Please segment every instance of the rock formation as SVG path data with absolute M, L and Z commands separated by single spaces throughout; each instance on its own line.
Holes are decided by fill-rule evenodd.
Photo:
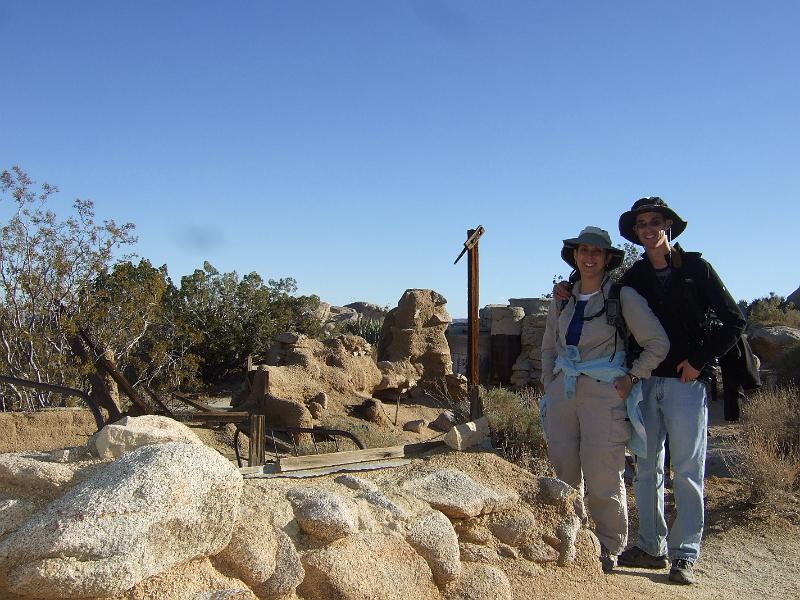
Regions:
M 216 554 L 224 549 L 230 541 L 235 510 L 242 490 L 242 478 L 236 469 L 215 451 L 201 444 L 170 442 L 140 447 L 128 453 L 65 493 L 0 540 L 0 571 L 9 591 L 22 596 L 41 598 L 75 598 L 112 596 L 126 591 L 145 579 L 193 559 Z
M 383 321 L 388 313 L 388 308 L 379 306 L 368 302 L 358 301 L 345 305 L 345 308 L 349 308 L 355 310 L 361 319 Z
M 751 329 L 748 333 L 748 339 L 752 348 L 754 353 L 765 363 L 765 366 L 772 367 L 779 357 L 791 348 L 800 344 L 800 329 L 784 326 L 770 326 L 768 327 L 758 327 Z
M 422 289 L 408 289 L 401 297 L 396 308 L 390 310 L 385 319 L 380 334 L 377 350 L 378 366 L 383 376 L 374 394 L 383 399 L 394 400 L 421 381 L 444 380 L 446 376 L 452 375 L 452 363 L 449 346 L 444 334 L 451 319 L 445 307 L 446 299 L 435 291 Z
M 323 408 L 327 408 L 329 401 L 341 405 L 349 405 L 357 398 L 369 397 L 381 380 L 382 376 L 372 357 L 373 347 L 361 337 L 352 335 L 339 335 L 322 341 L 291 333 L 283 333 L 275 336 L 266 364 L 258 367 L 269 372 L 269 392 L 272 396 L 304 405 L 319 401 Z M 232 403 L 244 411 L 256 401 L 252 396 L 252 386 L 244 384 L 241 394 Z
M 198 443 L 158 442 L 127 451 L 115 460 L 86 459 L 54 465 L 52 454 L 0 455 L 0 469 L 17 474 L 0 478 L 0 597 L 39 598 L 134 598 L 141 600 L 192 598 L 292 598 L 295 592 L 305 598 L 503 598 L 526 593 L 509 575 L 512 571 L 548 576 L 537 564 L 599 571 L 597 540 L 583 527 L 575 511 L 576 491 L 560 481 L 536 477 L 488 453 L 439 453 L 393 469 L 302 479 L 246 479 L 215 451 Z

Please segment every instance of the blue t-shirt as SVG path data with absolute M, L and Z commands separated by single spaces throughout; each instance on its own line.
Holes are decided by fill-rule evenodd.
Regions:
M 574 313 L 567 330 L 566 335 L 566 344 L 575 346 L 577 347 L 581 336 L 584 320 L 584 312 L 589 299 L 598 292 L 590 294 L 579 294 L 577 299 Z

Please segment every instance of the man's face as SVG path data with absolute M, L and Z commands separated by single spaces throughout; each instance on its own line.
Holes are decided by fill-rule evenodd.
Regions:
M 637 215 L 634 225 L 634 229 L 641 243 L 646 248 L 654 248 L 666 241 L 666 231 L 672 226 L 672 220 L 666 218 L 659 212 L 645 212 Z

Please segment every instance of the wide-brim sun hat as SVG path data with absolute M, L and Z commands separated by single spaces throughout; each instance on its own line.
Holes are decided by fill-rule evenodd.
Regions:
M 573 250 L 581 244 L 592 245 L 605 250 L 611 257 L 606 269 L 610 271 L 618 267 L 622 262 L 625 254 L 623 250 L 616 248 L 612 245 L 610 236 L 607 231 L 597 227 L 591 226 L 586 226 L 577 237 L 563 240 L 563 246 L 561 252 L 562 259 L 573 268 L 577 270 L 577 266 L 574 257 Z
M 646 197 L 638 200 L 633 204 L 632 208 L 621 215 L 619 221 L 619 232 L 622 237 L 635 244 L 642 245 L 634 229 L 637 215 L 648 212 L 657 212 L 663 215 L 667 219 L 671 220 L 672 224 L 668 232 L 670 240 L 676 238 L 685 230 L 687 223 L 659 197 Z

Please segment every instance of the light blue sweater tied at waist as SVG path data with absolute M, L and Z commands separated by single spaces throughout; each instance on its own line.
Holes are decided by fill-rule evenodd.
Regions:
M 623 352 L 614 353 L 612 361 L 607 356 L 586 361 L 580 361 L 580 354 L 576 346 L 566 345 L 566 355 L 557 355 L 553 371 L 554 375 L 564 371 L 564 389 L 566 397 L 572 399 L 575 393 L 577 377 L 582 374 L 597 380 L 611 383 L 617 378 L 628 374 L 623 365 L 625 356 Z M 637 382 L 632 388 L 625 402 L 628 417 L 632 427 L 632 433 L 627 445 L 631 452 L 640 457 L 646 457 L 646 434 L 640 404 L 643 398 L 641 382 Z M 546 402 L 546 394 L 540 401 L 540 409 Z

